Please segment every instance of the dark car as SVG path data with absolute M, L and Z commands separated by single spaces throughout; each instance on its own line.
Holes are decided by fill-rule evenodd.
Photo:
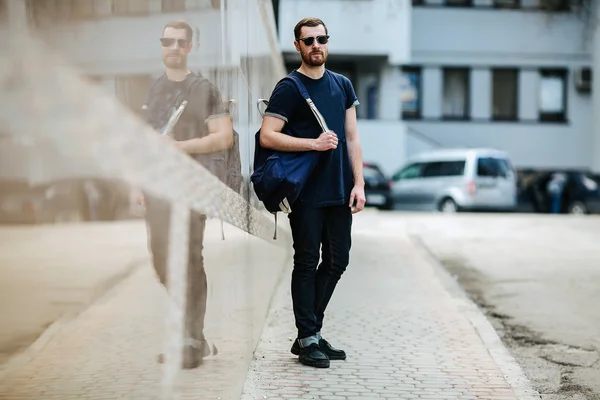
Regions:
M 549 182 L 552 178 L 553 172 L 562 172 L 566 175 L 566 179 L 560 207 L 560 213 L 577 214 L 600 213 L 600 177 L 585 171 L 569 170 L 571 171 L 551 171 L 531 172 L 525 173 L 522 182 L 520 192 L 520 201 L 522 205 L 523 211 L 533 211 L 541 213 L 549 213 L 551 210 L 551 199 L 548 194 L 547 187 Z
M 376 207 L 380 209 L 393 209 L 393 200 L 391 194 L 391 181 L 385 177 L 379 166 L 373 163 L 363 163 L 363 171 L 365 182 L 365 186 L 366 206 Z

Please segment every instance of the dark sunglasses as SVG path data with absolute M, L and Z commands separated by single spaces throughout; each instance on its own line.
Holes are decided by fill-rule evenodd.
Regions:
M 161 43 L 163 47 L 169 47 L 175 43 L 176 41 L 179 48 L 186 48 L 189 43 L 189 41 L 185 39 L 162 38 L 160 38 L 160 39 Z
M 302 38 L 296 39 L 303 42 L 307 46 L 312 46 L 314 42 L 315 38 L 315 37 L 305 37 L 307 38 Z M 321 35 L 316 37 L 316 39 L 319 44 L 323 45 L 328 43 L 329 36 L 327 35 Z

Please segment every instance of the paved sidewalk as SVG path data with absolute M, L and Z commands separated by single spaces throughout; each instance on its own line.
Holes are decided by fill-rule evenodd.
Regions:
M 78 313 L 108 289 L 148 259 L 143 222 L 135 221 L 122 221 L 113 223 L 94 223 L 47 225 L 0 226 L 0 372 L 6 363 L 37 339 L 49 326 L 62 319 Z
M 75 319 L 67 322 L 55 330 L 49 339 L 35 345 L 29 361 L 0 375 L 0 400 L 111 400 L 115 399 L 146 400 L 159 399 L 162 370 L 156 356 L 164 350 L 164 325 L 169 298 L 159 283 L 151 266 L 147 263 L 106 294 Z M 208 220 L 205 240 L 205 261 L 209 284 L 209 296 L 205 330 L 208 340 L 218 346 L 219 354 L 215 357 L 208 357 L 200 369 L 182 372 L 179 389 L 181 399 L 239 399 L 253 351 L 258 341 L 270 300 L 283 266 L 289 264 L 289 253 L 260 239 L 250 236 L 236 228 L 225 225 L 225 240 L 221 240 L 219 220 Z
M 418 250 L 404 233 L 402 215 L 378 213 L 363 215 L 355 219 L 351 264 L 339 284 L 325 319 L 323 334 L 334 345 L 345 349 L 349 355 L 347 361 L 333 361 L 330 369 L 318 369 L 302 366 L 289 351 L 295 333 L 289 291 L 289 273 L 280 285 L 246 383 L 243 400 L 270 399 L 412 399 L 538 399 L 539 395 L 528 388 L 528 383 L 485 319 L 474 306 L 432 263 L 424 253 Z
M 181 373 L 180 399 L 248 400 L 261 399 L 438 399 L 537 399 L 519 369 L 480 313 L 406 237 L 401 214 L 366 212 L 355 219 L 354 248 L 350 265 L 329 308 L 323 333 L 334 345 L 346 348 L 350 358 L 344 362 L 333 362 L 331 369 L 319 370 L 301 366 L 289 352 L 294 331 L 289 294 L 289 269 L 279 285 L 264 328 L 262 323 L 283 265 L 290 266 L 289 253 L 227 226 L 225 242 L 213 221 L 206 240 L 206 261 L 209 277 L 209 308 L 207 318 L 207 337 L 218 344 L 220 354 L 206 359 L 202 368 Z M 59 400 L 158 399 L 163 368 L 155 362 L 164 345 L 164 319 L 168 299 L 148 265 L 141 268 L 84 312 L 80 317 L 66 324 L 32 354 L 31 361 L 0 376 L 0 400 L 30 399 Z M 253 358 L 252 352 L 260 337 L 260 343 Z

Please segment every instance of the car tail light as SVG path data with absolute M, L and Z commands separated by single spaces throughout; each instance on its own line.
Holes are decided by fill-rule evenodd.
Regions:
M 476 192 L 477 189 L 476 184 L 474 181 L 469 181 L 467 184 L 467 192 L 469 196 L 474 196 Z

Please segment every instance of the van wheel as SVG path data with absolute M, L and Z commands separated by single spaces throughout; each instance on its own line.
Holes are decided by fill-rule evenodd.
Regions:
M 584 215 L 588 213 L 587 207 L 584 203 L 577 201 L 575 201 L 568 206 L 567 212 L 568 214 L 579 215 Z
M 458 212 L 458 207 L 455 201 L 451 198 L 447 198 L 442 201 L 440 205 L 439 210 L 444 213 L 454 213 Z

